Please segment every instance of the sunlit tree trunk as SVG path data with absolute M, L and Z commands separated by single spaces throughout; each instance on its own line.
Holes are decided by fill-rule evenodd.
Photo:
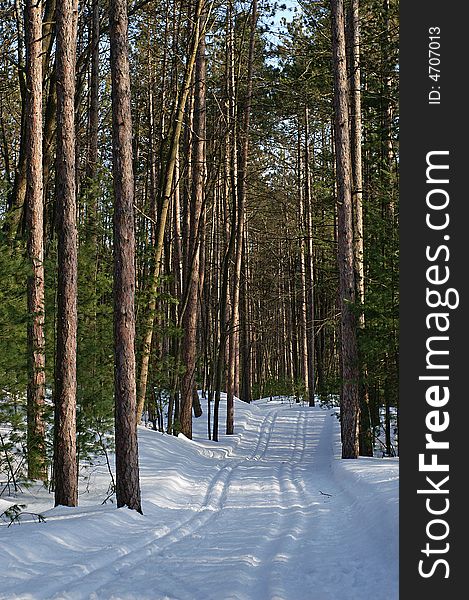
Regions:
M 304 187 L 305 193 L 304 201 L 305 207 L 305 214 L 307 241 L 306 242 L 307 253 L 306 268 L 306 286 L 307 336 L 306 334 L 308 349 L 307 357 L 308 369 L 308 400 L 309 406 L 315 406 L 315 338 L 314 331 L 315 323 L 314 314 L 315 310 L 314 303 L 314 254 L 313 231 L 313 203 L 311 186 L 310 155 L 310 146 L 309 109 L 305 106 L 305 144 L 304 173 L 305 183 Z
M 27 398 L 28 416 L 28 478 L 45 480 L 47 476 L 45 457 L 45 434 L 43 416 L 45 397 L 45 348 L 44 325 L 44 266 L 42 138 L 42 1 L 26 0 L 26 77 L 27 81 L 26 138 L 26 224 L 28 239 L 28 254 L 31 265 L 31 273 L 28 278 L 28 310 L 30 317 L 28 332 L 29 377 Z
M 354 271 L 356 291 L 356 299 L 361 307 L 358 317 L 359 328 L 363 333 L 365 326 L 365 315 L 363 307 L 365 302 L 364 251 L 363 213 L 362 139 L 361 88 L 360 39 L 360 29 L 359 0 L 351 0 L 347 31 L 349 40 L 350 72 L 351 151 L 352 163 L 352 176 L 353 186 L 352 190 L 353 222 Z M 361 374 L 360 387 L 360 455 L 373 456 L 372 428 L 367 385 L 367 368 L 362 359 L 360 365 Z
M 308 345 L 307 322 L 307 298 L 306 265 L 307 230 L 305 217 L 304 204 L 304 196 L 303 179 L 302 175 L 303 171 L 303 155 L 302 140 L 300 118 L 298 118 L 298 146 L 297 150 L 298 162 L 298 216 L 299 228 L 301 233 L 300 244 L 300 280 L 301 284 L 300 299 L 300 341 L 301 369 L 304 385 L 305 395 L 309 399 Z
M 114 369 L 115 405 L 116 485 L 117 507 L 126 506 L 142 513 L 140 494 L 136 415 L 135 334 L 135 243 L 134 220 L 134 190 L 130 93 L 130 80 L 127 32 L 128 28 L 127 5 L 126 0 L 110 0 L 110 32 L 111 54 L 113 156 L 114 206 L 114 343 L 115 365 Z
M 334 84 L 334 119 L 336 166 L 338 213 L 338 243 L 339 289 L 341 317 L 341 341 L 342 383 L 341 406 L 342 458 L 358 458 L 358 443 L 359 399 L 358 393 L 359 367 L 356 334 L 356 319 L 354 313 L 355 289 L 353 244 L 352 185 L 347 71 L 345 41 L 344 6 L 343 0 L 331 0 L 332 18 Z
M 75 131 L 75 73 L 77 17 L 77 0 L 64 0 L 58 4 L 56 13 L 57 29 L 56 65 L 57 71 L 57 146 L 56 169 L 56 200 L 58 247 L 57 342 L 55 400 L 55 449 L 54 466 L 55 488 L 55 505 L 76 506 L 78 501 L 77 463 L 76 452 L 76 356 L 77 334 L 77 253 Z

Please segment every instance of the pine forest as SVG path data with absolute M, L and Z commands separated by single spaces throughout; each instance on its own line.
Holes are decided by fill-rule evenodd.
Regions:
M 214 455 L 236 438 L 252 459 L 267 460 L 284 412 L 269 416 L 254 438 L 247 438 L 251 416 L 278 404 L 287 415 L 301 415 L 300 421 L 286 420 L 277 439 L 291 445 L 305 417 L 303 465 L 307 464 L 309 420 L 334 413 L 340 444 L 340 459 L 346 465 L 398 456 L 399 273 L 398 136 L 398 2 L 392 0 L 146 0 L 0 0 L 0 489 L 2 518 L 11 524 L 21 519 L 21 493 L 41 488 L 53 507 L 80 507 L 85 470 L 102 463 L 110 484 L 98 502 L 133 509 L 147 518 L 144 480 L 148 465 L 139 449 L 151 433 L 162 446 L 154 453 L 178 466 L 177 444 L 204 444 Z M 313 598 L 298 592 L 252 592 L 239 596 L 205 591 L 178 592 L 176 574 L 174 598 Z M 112 598 L 170 598 L 161 591 L 147 596 L 141 592 Z M 301 459 L 294 449 L 288 460 L 277 464 L 280 473 Z M 217 510 L 229 502 L 231 475 L 227 475 L 225 497 L 218 498 Z M 334 493 L 321 488 L 321 501 L 334 500 Z M 108 598 L 105 592 L 89 595 L 59 597 Z M 317 598 L 356 598 L 322 593 Z M 32 597 L 53 598 L 51 590 Z

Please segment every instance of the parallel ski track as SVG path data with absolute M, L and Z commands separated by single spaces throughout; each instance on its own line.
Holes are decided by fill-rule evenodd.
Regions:
M 223 596 L 223 600 L 286 600 L 299 591 L 295 578 L 301 569 L 305 586 L 314 585 L 316 597 L 330 600 L 337 591 L 337 585 L 345 580 L 350 600 L 360 600 L 366 571 L 364 563 L 374 569 L 380 549 L 372 533 L 368 531 L 370 552 L 366 560 L 356 552 L 353 536 L 343 534 L 355 528 L 353 516 L 356 499 L 334 467 L 333 432 L 334 419 L 328 411 L 311 411 L 297 407 L 276 406 L 264 413 L 254 413 L 233 451 L 207 470 L 204 492 L 195 496 L 190 516 L 175 512 L 176 524 L 168 532 L 156 538 L 161 531 L 147 520 L 139 521 L 128 540 L 123 526 L 126 549 L 106 546 L 106 538 L 87 563 L 70 559 L 59 565 L 47 580 L 42 576 L 38 580 L 34 600 L 138 600 L 132 594 L 132 581 L 139 582 L 148 577 L 151 585 L 143 600 L 222 600 L 215 592 L 206 583 L 205 575 L 221 561 L 221 571 L 212 571 L 215 578 L 222 576 L 227 565 L 232 565 L 233 573 L 228 596 Z M 321 569 L 322 556 L 343 556 L 340 573 Z M 201 569 L 196 578 L 188 577 L 183 566 L 188 557 Z M 219 543 L 225 530 L 228 534 L 239 554 Z M 255 510 L 243 529 L 243 508 L 250 506 Z M 99 515 L 100 511 L 86 510 L 69 516 Z M 0 598 L 31 599 L 30 595 L 3 596 L 0 590 Z M 232 524 L 240 522 L 237 534 Z M 378 562 L 378 568 L 385 571 L 385 567 Z M 255 479 L 253 487 L 246 482 Z M 291 569 L 293 559 L 297 568 Z M 211 543 L 216 532 L 216 543 Z M 247 552 L 243 555 L 244 542 Z M 212 552 L 218 548 L 221 554 Z
M 305 517 L 300 513 L 306 506 L 308 502 L 305 492 L 297 482 L 297 478 L 294 471 L 296 465 L 304 459 L 306 448 L 306 413 L 302 411 L 295 411 L 297 415 L 295 431 L 292 435 L 294 442 L 289 459 L 281 463 L 278 468 L 279 494 L 279 505 L 286 509 L 281 511 L 282 519 L 277 537 L 271 543 L 266 549 L 271 558 L 265 562 L 263 568 L 267 570 L 268 592 L 268 598 L 285 598 L 289 596 L 283 571 L 288 570 L 288 564 L 284 559 L 287 550 L 294 541 L 296 532 L 300 529 Z M 294 411 L 286 412 L 284 416 L 290 416 Z
M 256 461 L 261 460 L 265 457 L 273 430 L 278 417 L 278 408 L 270 410 L 264 418 L 255 448 L 249 456 L 239 459 L 227 457 L 228 463 L 224 465 L 208 483 L 207 491 L 200 510 L 168 533 L 140 545 L 124 555 L 100 561 L 99 566 L 68 583 L 66 594 L 63 593 L 64 586 L 50 585 L 41 595 L 44 600 L 54 599 L 73 600 L 81 598 L 100 598 L 105 597 L 106 586 L 118 576 L 123 577 L 126 572 L 134 570 L 140 564 L 148 561 L 149 557 L 154 557 L 167 551 L 169 547 L 179 543 L 206 527 L 223 507 L 234 470 L 249 461 Z M 190 588 L 184 584 L 182 580 L 172 573 L 172 578 L 193 598 L 195 591 L 192 583 Z M 206 592 L 201 592 L 203 598 Z M 99 581 L 99 587 L 95 586 Z

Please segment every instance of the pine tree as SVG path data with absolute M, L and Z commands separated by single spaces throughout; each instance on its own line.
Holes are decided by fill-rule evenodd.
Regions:
M 58 253 L 57 326 L 57 346 L 54 401 L 55 405 L 54 453 L 55 505 L 76 506 L 78 501 L 78 482 L 76 452 L 76 358 L 77 336 L 77 249 L 75 155 L 75 76 L 77 17 L 77 0 L 65 0 L 58 4 L 56 13 L 57 23 L 57 47 L 56 52 L 57 74 L 57 133 L 56 190 Z
M 26 196 L 25 200 L 26 228 L 28 235 L 28 252 L 31 268 L 31 274 L 28 278 L 28 310 L 30 317 L 28 328 L 29 379 L 27 395 L 28 421 L 28 475 L 30 479 L 47 480 L 47 472 L 45 460 L 45 436 L 43 416 L 45 397 L 44 281 L 43 205 L 42 139 L 42 1 L 27 0 L 25 25 L 26 33 L 26 72 L 27 88 L 26 103 L 27 107 L 26 130 Z
M 348 87 L 345 42 L 345 21 L 343 0 L 331 0 L 332 16 L 334 83 L 334 119 L 338 207 L 338 248 L 339 286 L 341 317 L 341 342 L 342 384 L 341 406 L 342 458 L 356 458 L 358 454 L 358 422 L 359 416 L 358 377 L 358 353 L 356 335 L 356 320 L 354 312 L 355 291 L 353 241 L 351 156 L 348 99 Z
M 127 4 L 125 0 L 112 0 L 110 4 L 110 30 L 111 52 L 113 153 L 114 199 L 114 339 L 115 367 L 115 436 L 116 458 L 116 494 L 118 507 L 125 506 L 142 513 L 140 494 L 136 413 L 135 334 L 135 266 L 134 193 L 131 108 L 130 103 L 130 79 L 128 49 L 128 27 Z

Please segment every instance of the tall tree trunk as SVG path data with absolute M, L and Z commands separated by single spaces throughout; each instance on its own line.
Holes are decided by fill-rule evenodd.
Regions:
M 226 109 L 226 118 L 229 125 L 225 140 L 224 183 L 217 221 L 217 238 L 223 237 L 228 239 L 228 243 L 224 251 L 220 269 L 219 285 L 217 285 L 219 314 L 218 325 L 218 337 L 219 342 L 214 369 L 214 400 L 213 423 L 213 440 L 218 442 L 219 422 L 219 407 L 221 399 L 221 389 L 225 364 L 225 356 L 227 355 L 229 302 L 229 269 L 235 246 L 236 233 L 234 209 L 232 213 L 231 231 L 227 232 L 228 222 L 230 187 L 234 203 L 236 199 L 237 179 L 236 109 L 235 94 L 234 66 L 232 16 L 230 2 L 227 13 L 227 36 L 228 40 L 227 49 L 226 82 L 227 100 Z M 228 372 L 226 383 L 228 391 L 231 385 Z M 219 249 L 219 259 L 222 253 Z
M 354 255 L 354 266 L 356 285 L 357 300 L 363 306 L 365 295 L 364 270 L 364 263 L 363 254 L 364 250 L 363 227 L 363 187 L 362 164 L 361 98 L 360 39 L 359 0 L 351 0 L 351 7 L 348 31 L 350 38 L 349 42 L 351 63 L 350 72 L 351 146 L 353 187 L 352 191 L 353 203 L 353 217 L 354 235 L 353 239 Z M 360 310 L 360 326 L 364 321 L 364 313 Z
M 44 208 L 45 212 L 44 219 L 45 240 L 52 240 L 55 224 L 55 200 L 48 205 L 50 178 L 53 162 L 53 141 L 55 137 L 57 101 L 56 86 L 56 73 L 55 58 L 51 62 L 51 55 L 56 34 L 56 24 L 55 20 L 56 0 L 45 0 L 45 4 L 42 31 L 42 47 L 43 87 L 45 98 L 45 105 L 43 140 L 43 182 Z
M 310 166 L 309 125 L 309 109 L 305 105 L 305 158 L 304 162 L 305 186 L 305 212 L 307 237 L 306 286 L 307 312 L 307 324 L 308 364 L 308 401 L 310 407 L 315 405 L 315 359 L 314 314 L 314 258 L 312 200 Z
M 247 192 L 247 172 L 249 148 L 249 132 L 252 100 L 253 78 L 253 68 L 255 44 L 257 17 L 257 0 L 253 0 L 251 16 L 249 48 L 247 70 L 247 86 L 243 109 L 243 126 L 241 134 L 241 145 L 239 162 L 237 204 L 235 260 L 233 279 L 232 313 L 230 331 L 230 363 L 228 368 L 230 374 L 227 401 L 226 434 L 234 434 L 234 397 L 236 366 L 239 331 L 239 309 L 241 269 L 243 248 L 245 209 Z
M 201 225 L 203 220 L 202 213 L 204 203 L 205 183 L 205 149 L 206 127 L 205 84 L 205 36 L 202 32 L 198 48 L 195 70 L 195 87 L 192 148 L 192 190 L 190 204 L 190 225 L 188 251 L 189 258 L 186 279 L 186 288 L 184 312 L 182 319 L 182 324 L 184 335 L 182 350 L 182 358 L 185 369 L 181 382 L 181 402 L 180 421 L 182 433 L 192 439 L 192 408 L 194 396 L 197 350 L 197 336 L 199 308 L 200 256 Z
M 245 228 L 245 233 L 243 241 L 244 245 L 242 270 L 241 291 L 241 298 L 243 309 L 241 314 L 242 320 L 240 336 L 241 334 L 242 371 L 241 375 L 242 383 L 242 388 L 241 397 L 244 402 L 251 403 L 251 388 L 252 384 L 251 379 L 252 360 L 251 351 L 251 333 L 249 286 L 250 277 L 249 262 L 248 237 L 248 229 L 246 223 Z
M 353 236 L 354 258 L 354 271 L 356 290 L 356 298 L 361 307 L 358 319 L 359 328 L 363 333 L 365 326 L 365 316 L 363 308 L 365 301 L 364 254 L 363 209 L 362 143 L 361 90 L 360 38 L 359 0 L 351 0 L 348 28 L 350 55 L 350 88 L 352 173 L 353 183 L 352 195 L 353 209 Z M 373 456 L 373 446 L 371 418 L 367 385 L 367 368 L 362 359 L 360 365 L 361 372 L 360 387 L 360 455 Z
M 53 232 L 56 225 L 56 207 L 55 196 L 50 197 L 49 190 L 52 184 L 52 179 L 51 175 L 54 159 L 54 141 L 56 133 L 57 97 L 56 77 L 57 73 L 55 67 L 49 83 L 49 91 L 47 97 L 44 118 L 43 145 L 43 184 L 45 211 L 45 236 L 47 241 L 53 239 Z
M 353 243 L 352 190 L 351 156 L 349 122 L 347 70 L 345 42 L 344 7 L 344 0 L 331 0 L 332 20 L 334 84 L 334 120 L 338 206 L 338 242 L 339 288 L 341 316 L 342 384 L 341 406 L 342 458 L 358 458 L 358 440 L 359 402 L 358 391 L 358 355 L 356 335 L 356 321 L 354 313 L 355 291 Z
M 99 107 L 99 39 L 100 33 L 99 10 L 99 5 L 98 0 L 93 0 L 92 5 L 91 28 L 91 66 L 89 100 L 89 141 L 86 174 L 92 187 L 87 208 L 87 213 L 89 229 L 90 241 L 92 245 L 96 245 L 97 237 L 97 193 L 95 187 L 97 174 L 98 160 Z
M 58 242 L 57 340 L 55 406 L 55 452 L 54 465 L 55 487 L 55 505 L 76 506 L 78 501 L 77 463 L 76 454 L 76 355 L 77 333 L 77 247 L 75 161 L 75 73 L 77 18 L 77 0 L 64 0 L 58 4 L 56 13 L 57 31 L 57 48 L 56 52 L 57 74 L 57 134 L 56 189 Z
M 231 359 L 230 354 L 229 319 L 231 304 L 229 293 L 229 283 L 230 265 L 235 247 L 236 231 L 236 213 L 238 176 L 237 113 L 234 38 L 233 5 L 231 0 L 227 5 L 226 18 L 226 50 L 225 57 L 226 121 L 228 125 L 224 142 L 225 146 L 224 175 L 222 196 L 223 202 L 219 204 L 218 227 L 218 236 L 225 229 L 224 236 L 228 241 L 223 257 L 220 272 L 222 281 L 218 287 L 219 311 L 218 327 L 219 331 L 219 345 L 214 374 L 214 387 L 215 391 L 213 425 L 213 440 L 218 442 L 218 420 L 221 395 L 222 376 L 226 366 L 226 389 L 228 397 L 233 394 L 234 363 Z M 229 197 L 232 201 L 231 222 L 231 229 L 229 222 Z M 225 355 L 228 359 L 228 365 L 225 365 Z
M 28 328 L 29 379 L 27 392 L 28 426 L 27 430 L 28 462 L 28 478 L 33 479 L 47 480 L 47 473 L 45 455 L 45 434 L 43 418 L 43 411 L 45 399 L 45 349 L 44 326 L 44 259 L 43 214 L 42 145 L 42 12 L 42 0 L 26 0 L 26 76 L 27 80 L 26 143 L 26 221 L 28 236 L 28 254 L 31 265 L 31 273 L 28 279 L 28 312 L 30 316 Z
M 113 157 L 114 201 L 114 299 L 115 413 L 116 477 L 116 495 L 118 507 L 126 506 L 141 513 L 136 415 L 135 336 L 135 265 L 134 192 L 129 60 L 128 51 L 128 21 L 126 0 L 110 0 L 110 32 L 111 54 Z
M 55 37 L 55 27 L 56 25 L 54 17 L 56 9 L 56 0 L 43 0 L 44 8 L 44 13 L 42 25 L 42 62 L 43 76 L 45 80 L 48 73 L 49 62 Z
M 300 267 L 301 289 L 300 312 L 301 334 L 301 344 L 300 342 L 302 366 L 301 372 L 303 376 L 305 395 L 309 401 L 308 342 L 308 327 L 306 268 L 307 229 L 306 225 L 303 196 L 303 184 L 302 179 L 303 159 L 300 118 L 298 118 L 298 216 L 299 228 L 302 233 L 300 241 Z
M 26 142 L 27 114 L 26 110 L 27 102 L 27 84 L 25 74 L 26 70 L 24 53 L 25 39 L 22 4 L 20 0 L 14 0 L 14 9 L 17 26 L 17 69 L 21 99 L 21 113 L 20 142 L 18 159 L 15 171 L 14 182 L 7 199 L 7 205 L 8 213 L 3 225 L 3 230 L 7 233 L 10 238 L 14 238 L 18 232 L 22 218 L 25 201 L 26 189 Z
M 389 188 L 389 194 L 385 201 L 386 202 L 385 211 L 390 225 L 394 230 L 395 210 L 395 201 L 392 182 L 394 169 L 393 164 L 393 157 L 394 153 L 393 149 L 392 128 L 393 119 L 392 90 L 393 77 L 395 77 L 392 64 L 389 60 L 388 56 L 390 45 L 390 21 L 389 17 L 390 7 L 390 0 L 384 0 L 383 4 L 384 34 L 382 37 L 382 60 L 384 64 L 384 76 L 383 87 L 381 98 L 384 104 L 383 109 L 383 128 L 384 130 L 382 154 L 383 152 L 384 182 Z

